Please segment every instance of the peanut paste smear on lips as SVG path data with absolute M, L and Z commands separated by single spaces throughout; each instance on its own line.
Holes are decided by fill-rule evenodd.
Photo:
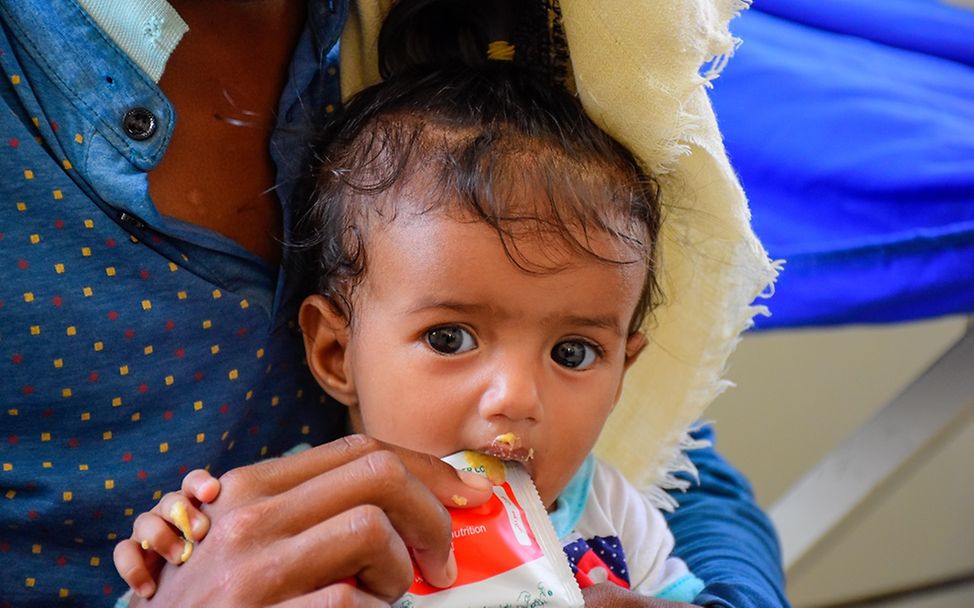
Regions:
M 522 445 L 522 441 L 518 435 L 512 432 L 508 432 L 496 436 L 484 452 L 504 460 L 514 460 L 523 463 L 530 460 L 534 457 L 534 452 L 533 448 L 525 450 Z
M 533 449 L 523 450 L 520 444 L 520 439 L 514 432 L 508 432 L 495 437 L 490 444 L 480 452 L 466 451 L 465 456 L 468 464 L 473 470 L 482 469 L 486 477 L 495 485 L 504 483 L 506 479 L 504 460 L 510 460 L 524 462 L 533 458 Z

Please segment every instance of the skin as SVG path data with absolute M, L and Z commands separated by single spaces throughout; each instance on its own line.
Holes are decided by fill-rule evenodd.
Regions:
M 412 577 L 404 575 L 409 562 L 401 548 L 406 539 L 422 536 L 429 544 L 424 573 L 429 581 L 447 581 L 451 578 L 448 528 L 429 525 L 454 494 L 465 496 L 472 507 L 485 501 L 490 492 L 464 483 L 450 467 L 426 456 L 357 437 L 314 448 L 295 468 L 263 464 L 234 470 L 219 479 L 223 489 L 213 504 L 202 507 L 216 541 L 198 545 L 193 559 L 178 568 L 164 568 L 153 603 L 164 605 L 252 606 L 278 603 L 282 606 L 377 606 L 405 591 Z M 191 28 L 171 57 L 159 85 L 176 110 L 178 123 L 164 159 L 149 175 L 149 191 L 160 213 L 219 232 L 274 266 L 280 258 L 281 211 L 273 192 L 275 171 L 268 152 L 270 128 L 291 55 L 303 23 L 305 7 L 301 0 L 170 0 Z M 407 513 L 370 492 L 362 479 L 374 486 L 396 490 L 415 510 Z M 142 562 L 155 552 L 140 552 L 132 539 L 121 544 L 115 558 Z M 360 572 L 386 572 L 385 581 L 369 582 L 377 577 L 360 576 L 358 589 L 338 581 L 356 567 Z M 307 560 L 305 555 L 330 556 L 335 559 Z M 268 513 L 290 513 L 290 517 L 266 517 Z M 343 555 L 333 555 L 332 547 L 343 546 Z M 144 584 L 156 588 L 146 570 Z M 248 121 L 244 128 L 225 118 Z
M 281 210 L 274 189 L 276 172 L 267 146 L 275 122 L 280 92 L 286 83 L 290 59 L 304 23 L 307 5 L 301 0 L 178 0 L 171 3 L 190 28 L 171 56 L 159 84 L 177 112 L 177 124 L 163 160 L 149 175 L 149 191 L 159 211 L 166 215 L 213 230 L 231 238 L 256 255 L 275 265 L 280 258 Z
M 487 450 L 496 436 L 513 432 L 519 440 L 514 459 L 522 461 L 534 480 L 544 504 L 551 506 L 591 450 L 620 393 L 625 371 L 646 344 L 645 336 L 627 330 L 641 292 L 646 268 L 641 264 L 609 264 L 585 253 L 554 247 L 527 236 L 516 244 L 525 261 L 543 260 L 563 269 L 532 274 L 517 267 L 506 254 L 496 232 L 484 223 L 436 212 L 419 215 L 402 209 L 395 221 L 371 226 L 366 243 L 368 266 L 364 281 L 354 289 L 352 325 L 322 296 L 309 297 L 300 315 L 311 370 L 325 390 L 349 408 L 353 429 L 385 441 L 441 457 L 462 450 Z M 462 336 L 458 353 L 446 354 L 431 346 L 431 331 L 445 330 Z M 579 367 L 567 367 L 552 352 L 558 344 L 570 344 L 584 351 Z M 595 235 L 592 242 L 596 249 L 621 257 L 610 237 Z
M 623 376 L 647 343 L 642 333 L 628 334 L 627 328 L 640 294 L 645 268 L 638 264 L 609 265 L 588 255 L 529 240 L 517 242 L 521 262 L 541 260 L 563 269 L 536 275 L 518 268 L 505 253 L 495 231 L 484 224 L 441 212 L 411 215 L 400 208 L 395 223 L 371 227 L 366 244 L 369 265 L 364 282 L 352 294 L 352 324 L 322 295 L 306 298 L 300 316 L 310 367 L 325 390 L 348 407 L 354 430 L 442 456 L 464 449 L 482 449 L 503 433 L 516 433 L 521 449 L 534 449 L 534 458 L 524 461 L 546 506 L 552 505 L 590 450 L 620 394 Z M 582 591 L 589 608 L 677 608 L 690 605 L 649 598 L 611 584 L 600 584 Z M 600 353 L 588 364 L 568 369 L 552 357 L 553 346 L 564 341 L 597 343 Z M 462 327 L 467 333 L 458 353 L 444 354 L 432 346 L 430 331 L 446 327 Z M 599 254 L 617 259 L 629 257 L 607 238 L 595 236 L 588 244 Z
M 613 608 L 693 608 L 691 604 L 676 602 L 640 596 L 610 583 L 603 583 L 581 590 L 586 607 Z
M 425 575 L 443 585 L 453 580 L 450 538 L 444 507 L 455 493 L 466 497 L 471 507 L 489 498 L 489 490 L 465 484 L 451 467 L 429 457 L 361 438 L 351 438 L 315 448 L 294 467 L 268 463 L 237 469 L 222 476 L 219 498 L 202 509 L 212 523 L 208 536 L 217 542 L 200 543 L 192 560 L 178 568 L 164 568 L 153 603 L 168 606 L 254 606 L 285 602 L 289 605 L 373 605 L 401 594 L 413 579 L 405 544 L 419 543 Z M 305 3 L 298 0 L 176 0 L 171 2 L 191 28 L 169 60 L 159 85 L 176 110 L 178 122 L 164 160 L 149 175 L 149 191 L 158 209 L 164 214 L 220 232 L 273 265 L 280 257 L 280 208 L 273 191 L 275 171 L 268 152 L 270 128 L 291 55 L 305 18 Z M 246 119 L 255 124 L 243 128 L 216 116 Z M 335 582 L 354 575 L 359 576 L 359 588 Z M 134 557 L 132 543 L 126 543 L 121 555 Z M 377 496 L 375 488 L 385 488 L 389 494 Z
M 219 497 L 203 509 L 210 522 L 205 541 L 198 544 L 191 559 L 178 568 L 164 567 L 152 600 L 136 600 L 133 605 L 189 606 L 308 606 L 383 605 L 402 595 L 414 578 L 409 552 L 426 576 L 433 574 L 438 585 L 448 585 L 457 574 L 449 543 L 441 544 L 438 539 L 450 536 L 450 518 L 443 504 L 453 504 L 450 497 L 456 494 L 468 497 L 468 504 L 482 504 L 491 494 L 487 482 L 457 475 L 451 468 L 432 456 L 397 449 L 363 435 L 352 435 L 287 458 L 266 461 L 231 471 L 219 478 Z M 153 519 L 165 526 L 172 499 L 184 500 L 199 489 L 167 496 L 148 517 L 140 517 L 134 536 L 116 549 L 116 563 L 143 563 L 135 551 Z M 356 587 L 345 583 L 354 578 Z

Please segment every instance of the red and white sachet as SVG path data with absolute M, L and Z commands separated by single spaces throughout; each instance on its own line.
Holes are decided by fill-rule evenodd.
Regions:
M 478 508 L 449 508 L 453 529 L 453 545 L 458 567 L 458 578 L 451 587 L 440 589 L 426 583 L 416 567 L 414 581 L 408 592 L 394 604 L 394 608 L 422 608 L 459 607 L 498 608 L 512 606 L 559 608 L 584 607 L 582 596 L 562 548 L 530 476 L 518 463 L 504 461 L 477 452 L 463 451 L 442 459 L 456 468 L 480 474 L 494 482 L 494 496 Z

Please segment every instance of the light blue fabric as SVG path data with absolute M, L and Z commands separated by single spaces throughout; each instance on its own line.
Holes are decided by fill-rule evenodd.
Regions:
M 655 595 L 656 598 L 677 602 L 691 603 L 698 596 L 705 586 L 702 580 L 692 574 L 687 574 L 669 585 Z
M 974 11 L 929 0 L 768 0 L 756 3 L 730 26 L 744 42 L 710 92 L 728 151 L 750 200 L 754 227 L 772 257 L 787 261 L 769 305 L 773 316 L 757 319 L 757 328 L 854 323 L 881 323 L 974 311 L 974 39 Z
M 595 464 L 594 457 L 590 454 L 583 462 L 581 466 L 556 501 L 556 509 L 548 515 L 558 538 L 563 539 L 574 530 L 584 511 L 591 487 Z

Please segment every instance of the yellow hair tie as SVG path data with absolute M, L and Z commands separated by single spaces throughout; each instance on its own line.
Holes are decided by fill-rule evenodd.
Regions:
M 507 41 L 502 40 L 498 40 L 489 43 L 487 51 L 487 56 L 488 60 L 507 61 L 513 61 L 515 53 L 515 47 Z

